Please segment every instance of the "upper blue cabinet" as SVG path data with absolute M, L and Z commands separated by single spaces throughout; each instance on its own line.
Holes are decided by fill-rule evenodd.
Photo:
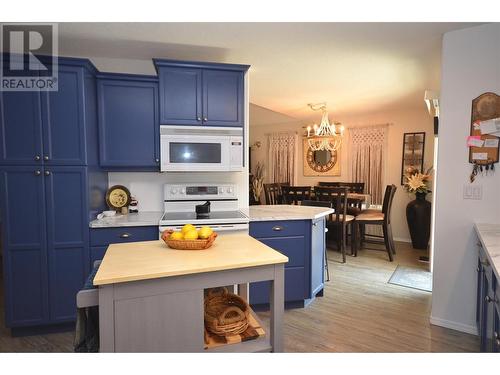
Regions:
M 184 62 L 156 59 L 154 60 L 159 76 L 160 102 L 160 124 L 167 125 L 230 126 L 235 127 L 244 126 L 244 75 L 250 66 L 245 65 L 206 63 Z
M 0 92 L 0 165 L 87 165 L 96 153 L 92 153 L 92 145 L 87 145 L 88 138 L 91 134 L 87 125 L 96 122 L 95 111 L 92 107 L 95 100 L 95 85 L 93 76 L 95 69 L 89 61 L 84 59 L 59 58 L 58 73 L 58 91 Z
M 135 75 L 107 73 L 98 75 L 98 109 L 100 166 L 106 169 L 139 170 L 159 170 L 159 120 L 158 97 L 158 81 L 156 77 Z

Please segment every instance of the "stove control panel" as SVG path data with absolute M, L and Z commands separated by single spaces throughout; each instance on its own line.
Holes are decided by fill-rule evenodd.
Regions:
M 164 184 L 164 200 L 209 200 L 232 199 L 237 199 L 237 190 L 235 184 Z

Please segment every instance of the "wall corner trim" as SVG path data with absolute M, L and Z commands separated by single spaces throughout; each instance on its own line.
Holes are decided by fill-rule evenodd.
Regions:
M 438 318 L 431 316 L 430 317 L 430 323 L 433 325 L 439 326 L 470 334 L 477 335 L 478 335 L 478 331 L 476 326 L 474 325 L 469 325 L 465 324 L 444 319 Z

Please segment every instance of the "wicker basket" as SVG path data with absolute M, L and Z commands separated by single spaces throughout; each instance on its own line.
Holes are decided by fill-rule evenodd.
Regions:
M 182 250 L 202 250 L 210 248 L 214 242 L 217 236 L 217 235 L 214 231 L 207 239 L 185 240 L 180 240 L 168 239 L 173 231 L 173 230 L 168 229 L 163 231 L 161 237 L 168 246 L 173 249 Z
M 234 294 L 230 293 L 224 288 L 217 288 L 217 291 L 212 293 L 209 291 L 204 304 L 205 305 L 204 314 L 205 328 L 212 333 L 219 336 L 237 335 L 243 333 L 248 327 L 249 306 L 242 298 Z

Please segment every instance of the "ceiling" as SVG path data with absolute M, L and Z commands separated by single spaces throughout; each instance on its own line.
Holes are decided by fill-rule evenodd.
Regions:
M 424 89 L 440 89 L 440 59 L 442 34 L 448 31 L 475 26 L 471 23 L 134 23 L 60 23 L 59 28 L 59 50 L 61 55 L 86 56 L 141 60 L 147 61 L 149 69 L 154 72 L 150 59 L 156 57 L 248 64 L 252 66 L 250 72 L 250 102 L 302 120 L 307 120 L 316 115 L 307 107 L 307 103 L 327 102 L 329 111 L 337 117 L 349 114 L 419 107 L 423 105 Z

